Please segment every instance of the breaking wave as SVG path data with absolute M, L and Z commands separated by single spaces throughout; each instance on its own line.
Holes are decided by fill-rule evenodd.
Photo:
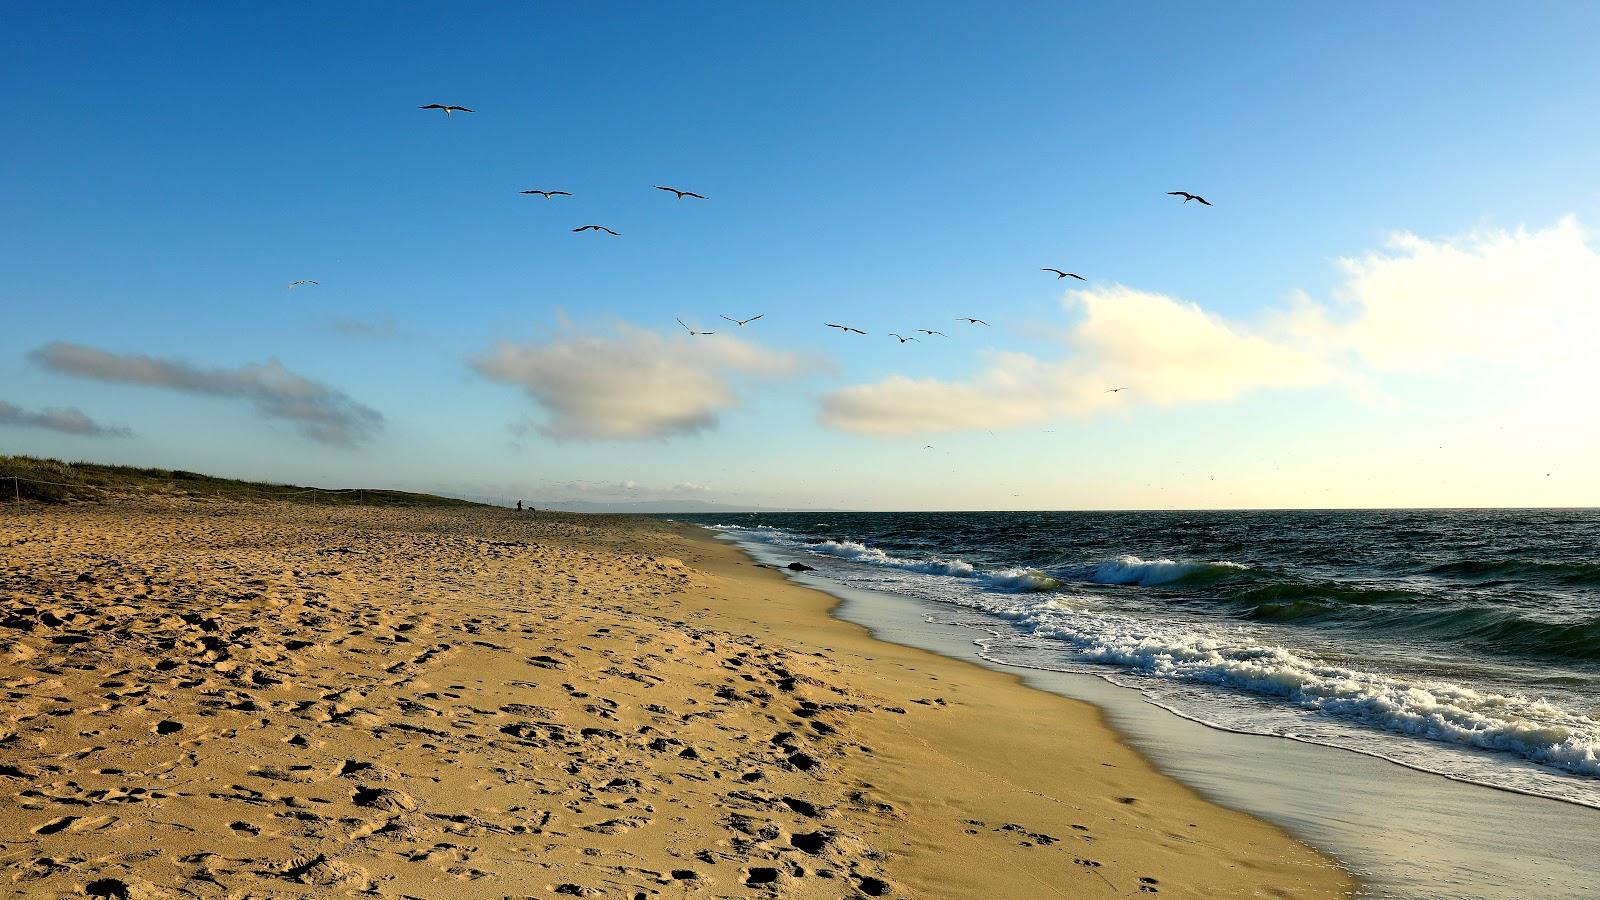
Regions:
M 1064 573 L 1073 580 L 1112 585 L 1135 585 L 1146 586 L 1201 583 L 1230 577 L 1251 568 L 1245 565 L 1229 561 L 1205 562 L 1186 562 L 1167 559 L 1147 560 L 1131 555 L 1125 555 L 1112 560 L 1084 566 L 1071 567 Z
M 1449 682 L 1402 678 L 1328 664 L 1284 648 L 1241 641 L 1245 635 L 1214 629 L 1192 628 L 1073 608 L 1054 600 L 1020 609 L 974 604 L 1010 619 L 1030 633 L 1061 642 L 1089 660 L 1119 665 L 1145 675 L 1219 686 L 1287 700 L 1304 709 L 1419 738 L 1514 753 L 1529 760 L 1581 775 L 1600 775 L 1600 720 L 1563 710 L 1543 700 L 1474 689 Z

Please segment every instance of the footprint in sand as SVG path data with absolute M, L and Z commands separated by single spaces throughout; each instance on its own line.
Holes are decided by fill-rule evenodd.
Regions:
M 858 886 L 863 893 L 869 896 L 883 896 L 889 893 L 891 889 L 887 882 L 878 878 L 863 875 L 858 882 Z
M 62 816 L 31 829 L 32 834 L 44 836 L 51 835 L 68 829 L 78 818 L 71 816 Z
M 129 884 L 118 879 L 104 878 L 90 882 L 83 887 L 83 892 L 86 896 L 100 898 L 115 898 L 115 900 L 127 900 L 131 895 L 131 888 Z
M 780 873 L 778 869 L 771 867 L 753 867 L 746 870 L 744 883 L 748 886 L 758 886 L 773 885 L 778 881 Z

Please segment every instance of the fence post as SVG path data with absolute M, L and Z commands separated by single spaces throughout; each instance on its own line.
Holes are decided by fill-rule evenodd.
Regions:
M 19 513 L 20 511 L 20 482 L 19 477 L 13 475 L 15 503 Z

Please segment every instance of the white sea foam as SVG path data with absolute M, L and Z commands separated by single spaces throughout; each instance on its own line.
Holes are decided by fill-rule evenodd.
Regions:
M 975 567 L 961 559 L 947 560 L 935 558 L 923 559 L 913 559 L 894 556 L 880 549 L 850 540 L 838 541 L 830 540 L 817 544 L 807 545 L 805 549 L 814 553 L 830 555 L 859 562 L 907 570 L 926 574 L 943 575 L 967 578 L 977 574 Z
M 1286 700 L 1306 710 L 1418 738 L 1515 753 L 1530 760 L 1578 774 L 1600 776 L 1600 721 L 1561 709 L 1543 700 L 1476 690 L 1447 682 L 1409 679 L 1327 664 L 1283 648 L 1253 642 L 1247 633 L 1220 628 L 1198 628 L 1085 609 L 1057 600 L 1017 605 L 989 603 L 973 597 L 967 603 L 1013 620 L 1031 634 L 1062 642 L 1086 659 L 1123 666 L 1145 675 L 1218 686 Z
M 1173 583 L 1201 575 L 1223 575 L 1250 568 L 1242 564 L 1224 560 L 1213 562 L 1176 561 L 1168 559 L 1147 560 L 1131 555 L 1125 555 L 1112 560 L 1075 568 L 1068 573 L 1078 580 L 1111 585 L 1133 585 L 1150 586 Z
M 789 532 L 770 526 L 745 526 L 726 524 L 715 524 L 708 527 L 714 530 L 728 532 L 742 540 L 753 540 L 765 543 L 789 543 L 792 537 Z
M 987 586 L 997 590 L 1016 593 L 1044 592 L 1058 589 L 1063 586 L 1060 581 L 1049 575 L 1036 569 L 1020 568 L 1011 568 L 999 571 L 982 573 L 979 578 Z
M 1060 646 L 1065 661 L 1111 665 L 1174 685 L 1211 686 L 1265 702 L 1275 700 L 1327 724 L 1340 723 L 1358 746 L 1365 728 L 1457 747 L 1508 752 L 1547 767 L 1581 776 L 1600 776 L 1600 721 L 1539 699 L 1475 689 L 1445 681 L 1414 679 L 1331 664 L 1308 653 L 1274 645 L 1249 626 L 1194 625 L 1109 611 L 1092 599 L 1063 596 L 1061 580 L 1034 569 L 979 570 L 962 560 L 905 559 L 856 541 L 835 541 L 811 545 L 780 529 L 739 529 L 738 537 L 864 566 L 837 568 L 825 573 L 865 587 L 896 591 L 977 609 L 1012 621 L 1021 632 Z M 1111 585 L 1168 585 L 1188 579 L 1225 576 L 1248 567 L 1230 561 L 1192 562 L 1126 556 L 1062 570 L 1063 579 Z M 1496 773 L 1456 761 L 1441 766 L 1440 771 L 1475 772 L 1488 783 L 1497 783 Z M 1233 726 L 1224 712 L 1215 724 Z

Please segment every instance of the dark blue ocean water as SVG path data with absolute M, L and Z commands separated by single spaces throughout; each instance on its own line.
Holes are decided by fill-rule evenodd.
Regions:
M 815 567 L 818 574 L 853 586 L 889 591 L 926 601 L 929 615 L 971 626 L 984 654 L 1001 662 L 1100 674 L 1145 692 L 1152 701 L 1207 724 L 1346 747 L 1455 777 L 1600 806 L 1600 510 L 1433 511 L 717 514 L 674 516 Z

